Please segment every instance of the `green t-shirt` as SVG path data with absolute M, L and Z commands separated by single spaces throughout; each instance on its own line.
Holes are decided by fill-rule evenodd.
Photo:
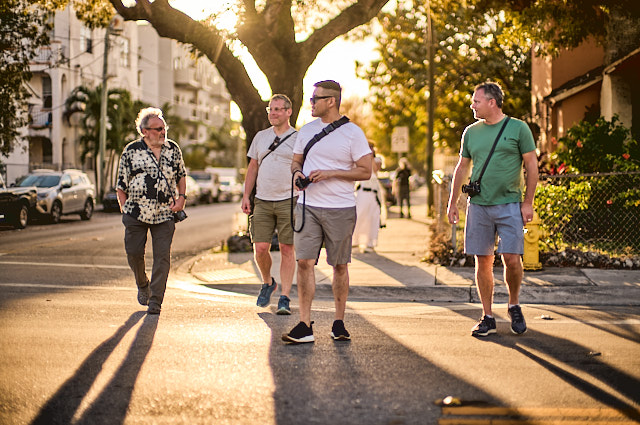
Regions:
M 497 205 L 523 201 L 523 175 L 523 163 L 522 154 L 536 150 L 536 145 L 532 134 L 526 123 L 511 117 L 504 130 L 482 178 L 481 185 L 481 193 L 470 199 L 472 203 L 482 205 Z M 470 125 L 463 131 L 460 155 L 466 158 L 471 158 L 473 165 L 471 176 L 472 181 L 476 181 L 481 172 L 487 157 L 505 119 L 493 125 L 488 125 L 483 120 Z

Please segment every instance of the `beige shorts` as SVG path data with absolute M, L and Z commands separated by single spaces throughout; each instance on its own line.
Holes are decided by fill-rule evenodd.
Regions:
M 317 262 L 323 243 L 326 249 L 328 263 L 333 266 L 351 263 L 352 237 L 356 220 L 356 207 L 338 208 L 325 208 L 305 206 L 304 225 L 299 233 L 295 233 L 294 242 L 297 259 L 313 259 Z M 303 205 L 297 204 L 295 213 L 297 230 L 302 224 L 302 217 Z
M 275 229 L 277 229 L 279 243 L 291 245 L 293 242 L 293 231 L 291 225 L 291 199 L 279 201 L 265 201 L 255 198 L 254 209 L 249 221 L 249 232 L 253 243 L 260 242 L 266 242 L 271 243 Z M 297 197 L 292 200 L 295 206 L 297 202 Z

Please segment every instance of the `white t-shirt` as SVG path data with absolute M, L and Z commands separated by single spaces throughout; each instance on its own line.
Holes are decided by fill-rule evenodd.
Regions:
M 341 126 L 324 137 L 311 148 L 303 166 L 303 172 L 307 177 L 313 170 L 350 170 L 354 168 L 355 162 L 364 156 L 371 153 L 365 134 L 357 125 L 350 122 Z M 306 189 L 306 205 L 315 207 L 334 208 L 345 208 L 355 206 L 354 182 L 340 179 L 333 178 L 316 183 L 311 183 Z M 305 147 L 311 138 L 328 125 L 319 118 L 303 126 L 300 130 L 293 150 L 294 154 L 303 154 Z M 303 203 L 303 196 L 299 196 L 298 202 Z
M 251 159 L 257 160 L 259 165 L 258 174 L 256 181 L 256 197 L 262 200 L 269 201 L 278 201 L 291 198 L 291 164 L 293 156 L 293 149 L 298 133 L 295 133 L 295 129 L 291 128 L 281 135 L 280 139 L 284 141 L 272 152 L 266 156 L 276 136 L 275 130 L 271 127 L 257 133 L 254 138 L 249 148 L 248 155 Z M 297 192 L 294 187 L 294 196 L 297 196 Z

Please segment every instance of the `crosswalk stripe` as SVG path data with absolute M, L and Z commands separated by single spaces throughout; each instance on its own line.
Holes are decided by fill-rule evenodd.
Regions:
M 444 417 L 439 420 L 439 425 L 481 425 L 485 424 L 496 425 L 518 424 L 539 425 L 553 425 L 557 424 L 568 425 L 605 425 L 629 423 L 636 423 L 640 416 L 640 409 L 617 409 L 605 407 L 601 408 L 537 408 L 482 406 L 464 406 L 448 407 L 444 406 L 441 411 Z

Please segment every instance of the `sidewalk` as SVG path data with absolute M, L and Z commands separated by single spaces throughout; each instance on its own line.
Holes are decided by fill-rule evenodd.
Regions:
M 470 267 L 448 267 L 421 262 L 427 250 L 430 234 L 428 225 L 430 221 L 426 216 L 426 189 L 422 188 L 412 194 L 412 219 L 399 219 L 397 207 L 391 207 L 386 228 L 380 230 L 378 247 L 372 253 L 359 253 L 354 249 L 349 269 L 350 279 L 350 300 L 374 301 L 463 302 L 480 303 L 474 284 L 474 269 Z M 575 268 L 549 268 L 534 272 L 525 272 L 520 299 L 523 304 L 618 305 L 640 305 L 640 271 Z M 190 274 L 207 287 L 257 297 L 261 283 L 258 269 L 254 262 L 252 253 L 230 253 L 209 251 L 182 264 L 179 271 Z M 332 268 L 326 263 L 323 250 L 316 271 L 316 297 L 332 298 L 331 285 Z M 507 291 L 502 276 L 502 268 L 498 266 L 495 270 L 496 283 L 494 301 L 500 303 L 507 303 Z M 279 283 L 279 252 L 272 252 L 274 260 L 273 275 Z M 292 297 L 297 297 L 295 278 Z

